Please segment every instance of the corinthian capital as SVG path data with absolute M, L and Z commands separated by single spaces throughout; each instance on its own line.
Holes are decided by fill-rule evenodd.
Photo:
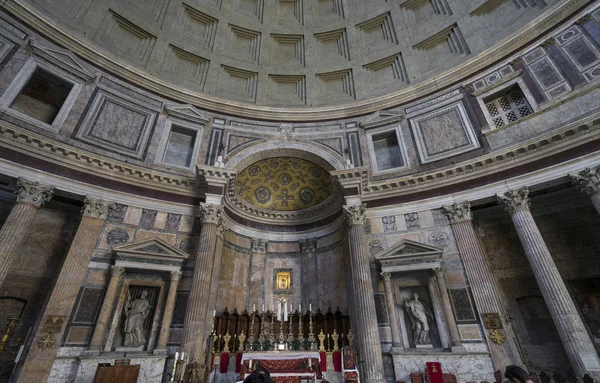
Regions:
M 597 193 L 600 193 L 600 175 L 598 169 L 593 170 L 589 168 L 587 168 L 577 174 L 570 174 L 571 180 L 575 187 L 581 191 L 589 196 L 591 196 Z
M 531 202 L 529 198 L 528 193 L 529 193 L 527 188 L 524 188 L 516 191 L 510 190 L 503 194 L 497 194 L 498 203 L 503 206 L 506 211 L 512 214 L 518 211 L 525 211 L 530 209 Z
M 112 265 L 110 270 L 113 277 L 120 277 L 124 274 L 125 270 L 125 268 L 120 266 L 116 266 Z
M 83 208 L 82 209 L 82 215 L 95 218 L 106 219 L 109 211 L 115 204 L 114 202 L 101 200 L 87 196 L 85 199 Z
M 54 187 L 41 185 L 38 181 L 34 182 L 19 178 L 17 181 L 17 188 L 15 191 L 17 203 L 24 203 L 33 205 L 39 208 L 46 202 L 50 200 L 53 197 Z
M 202 223 L 218 224 L 223 212 L 223 207 L 219 205 L 208 204 L 204 203 L 200 203 L 200 209 L 201 213 L 200 216 Z
M 219 218 L 217 225 L 217 234 L 220 238 L 224 238 L 225 233 L 230 230 L 227 224 L 224 220 L 222 214 Z
M 343 208 L 345 215 L 346 224 L 348 227 L 352 225 L 364 225 L 366 222 L 366 204 L 360 205 L 351 205 L 353 206 L 344 205 Z
M 471 206 L 468 200 L 467 201 L 459 204 L 455 203 L 449 206 L 443 206 L 443 210 L 448 217 L 451 223 L 455 223 L 472 220 Z

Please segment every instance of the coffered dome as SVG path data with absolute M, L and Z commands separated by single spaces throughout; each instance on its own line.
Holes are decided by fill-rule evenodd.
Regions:
M 489 65 L 488 61 L 467 65 L 474 60 L 481 60 L 480 54 L 503 56 L 527 42 L 523 38 L 510 44 L 504 39 L 524 28 L 536 17 L 553 6 L 559 0 L 531 1 L 514 1 L 430 0 L 269 0 L 150 0 L 146 1 L 130 0 L 26 0 L 34 5 L 34 10 L 50 17 L 47 30 L 56 34 L 55 24 L 65 28 L 61 40 L 70 41 L 71 48 L 92 61 L 137 81 L 147 83 L 162 93 L 173 92 L 174 98 L 190 97 L 188 102 L 204 107 L 233 106 L 232 102 L 246 104 L 291 109 L 346 105 L 360 111 L 364 103 L 382 108 L 388 103 L 418 96 L 421 88 L 429 90 L 459 81 L 460 77 Z
M 309 161 L 300 158 L 278 157 L 258 161 L 241 172 L 238 176 L 236 182 L 236 194 L 241 200 L 260 208 L 278 211 L 288 211 L 301 210 L 316 206 L 328 198 L 332 193 L 332 185 L 329 173 L 319 166 Z

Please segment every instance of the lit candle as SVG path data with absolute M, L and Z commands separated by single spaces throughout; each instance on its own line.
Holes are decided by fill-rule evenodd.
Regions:
M 284 321 L 287 322 L 288 320 L 288 304 L 287 300 L 284 300 Z
M 185 352 L 182 352 L 181 357 L 182 362 L 184 360 L 184 356 Z
M 216 315 L 216 310 L 213 310 L 213 317 L 217 316 Z
M 281 321 L 281 304 L 282 303 L 278 302 L 277 309 L 277 320 L 280 321 Z
M 312 305 L 310 302 L 309 307 L 309 312 L 312 312 Z
M 262 307 L 262 312 L 266 311 L 265 310 L 265 307 L 263 302 Z
M 299 312 L 302 313 L 301 304 L 299 304 Z
M 179 353 L 177 352 L 176 351 L 175 358 L 176 361 L 179 360 Z
M 253 308 L 253 312 L 257 311 L 256 310 L 256 306 L 254 303 Z

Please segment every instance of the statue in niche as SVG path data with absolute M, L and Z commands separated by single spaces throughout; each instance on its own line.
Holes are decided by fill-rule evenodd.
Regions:
M 420 299 L 418 294 L 414 293 L 412 300 L 405 300 L 405 307 L 412 326 L 415 345 L 428 345 L 432 344 L 429 333 L 430 329 L 428 321 L 433 319 L 433 315 L 430 309 L 424 301 Z
M 136 347 L 143 346 L 146 342 L 143 325 L 145 320 L 149 313 L 151 307 L 147 298 L 148 293 L 145 289 L 141 293 L 140 297 L 132 301 L 130 293 L 128 292 L 124 307 L 125 319 L 124 326 L 125 338 L 123 344 L 126 347 Z

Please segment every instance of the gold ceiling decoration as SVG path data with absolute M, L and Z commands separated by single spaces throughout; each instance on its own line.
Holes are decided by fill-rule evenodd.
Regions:
M 289 211 L 306 209 L 317 205 L 329 197 L 333 191 L 329 172 L 309 161 L 297 158 L 287 157 L 277 157 L 259 161 L 249 166 L 238 175 L 236 183 L 236 195 L 248 203 L 261 208 L 279 211 Z

